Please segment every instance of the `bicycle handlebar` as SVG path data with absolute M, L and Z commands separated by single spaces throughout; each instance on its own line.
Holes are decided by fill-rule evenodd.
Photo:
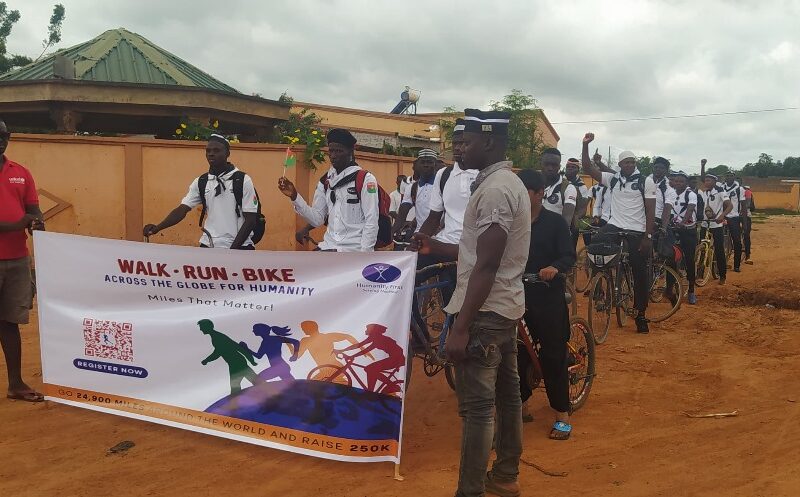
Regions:
M 524 273 L 522 276 L 522 280 L 524 284 L 543 284 L 549 286 L 550 282 L 541 279 L 538 273 Z M 555 279 L 559 279 L 566 280 L 566 275 L 560 272 L 556 274 Z
M 417 270 L 416 273 L 418 275 L 424 274 L 432 270 L 437 269 L 442 269 L 446 267 L 455 266 L 457 261 L 449 261 L 451 262 L 446 262 L 433 264 Z

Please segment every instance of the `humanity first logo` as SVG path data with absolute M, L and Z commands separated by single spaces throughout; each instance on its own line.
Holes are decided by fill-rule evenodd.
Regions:
M 402 274 L 401 270 L 395 266 L 385 263 L 377 263 L 366 266 L 362 271 L 362 277 L 373 284 L 358 283 L 357 286 L 364 291 L 372 293 L 395 293 L 402 288 L 400 285 L 393 285 L 391 284 L 399 279 Z

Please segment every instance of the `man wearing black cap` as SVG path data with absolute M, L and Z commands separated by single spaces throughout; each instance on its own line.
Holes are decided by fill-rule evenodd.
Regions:
M 577 189 L 569 180 L 561 176 L 561 154 L 559 150 L 554 148 L 549 148 L 542 151 L 541 162 L 542 172 L 545 178 L 546 182 L 545 196 L 543 202 L 544 208 L 550 211 L 561 215 L 569 225 L 571 225 L 576 208 L 578 194 Z
M 509 113 L 496 111 L 487 112 L 466 108 L 463 155 L 464 168 L 480 170 L 472 186 L 473 192 L 466 209 L 460 241 L 456 248 L 420 233 L 415 235 L 420 254 L 435 253 L 458 257 L 456 289 L 445 311 L 456 316 L 445 346 L 446 357 L 455 364 L 456 391 L 462 423 L 462 444 L 458 496 L 483 496 L 486 492 L 497 495 L 519 495 L 519 461 L 522 450 L 522 426 L 516 339 L 516 323 L 524 315 L 525 303 L 522 276 L 528 256 L 530 235 L 530 200 L 522 181 L 511 171 L 512 163 L 506 160 Z M 485 473 L 496 431 L 496 458 L 490 472 Z
M 279 179 L 278 187 L 281 192 L 292 200 L 296 212 L 306 219 L 315 228 L 328 221 L 323 241 L 319 245 L 319 250 L 345 252 L 372 251 L 376 244 L 379 226 L 379 207 L 378 182 L 372 174 L 362 170 L 355 162 L 354 149 L 357 140 L 349 131 L 342 129 L 333 129 L 328 132 L 327 138 L 331 168 L 317 183 L 312 204 L 308 205 L 290 180 L 284 177 Z M 359 192 L 356 187 L 359 174 L 363 175 L 363 184 Z
M 251 178 L 240 171 L 228 161 L 230 154 L 230 143 L 223 136 L 215 134 L 209 138 L 206 148 L 206 157 L 209 167 L 208 175 L 203 175 L 192 182 L 186 195 L 179 206 L 169 213 L 159 225 L 149 224 L 144 227 L 143 234 L 148 237 L 177 224 L 195 207 L 203 205 L 206 221 L 202 224 L 203 234 L 200 240 L 200 247 L 207 247 L 253 250 L 252 233 L 258 221 L 259 201 Z M 236 197 L 234 184 L 236 177 L 241 177 L 242 196 L 240 205 Z
M 653 160 L 653 172 L 650 176 L 656 186 L 656 196 L 655 219 L 657 225 L 661 225 L 664 211 L 665 201 L 667 197 L 671 194 L 671 188 L 668 183 L 668 175 L 670 166 L 670 162 L 666 158 L 658 156 Z

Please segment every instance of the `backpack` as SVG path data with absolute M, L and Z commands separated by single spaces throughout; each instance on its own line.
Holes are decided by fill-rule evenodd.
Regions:
M 703 196 L 698 193 L 700 192 L 695 191 L 696 197 L 697 195 L 697 200 L 696 219 L 699 221 L 703 220 L 705 215 L 705 208 Z
M 645 199 L 645 193 L 644 189 L 645 187 L 646 177 L 640 174 L 637 178 L 638 186 L 641 195 L 643 200 Z M 615 175 L 612 179 L 609 187 L 613 193 L 615 186 L 619 181 L 618 176 Z
M 379 215 L 378 222 L 378 233 L 375 248 L 384 248 L 392 243 L 392 220 L 389 211 L 391 200 L 389 196 L 381 186 L 377 185 Z M 331 186 L 326 174 L 321 177 L 320 182 L 324 187 L 324 191 L 333 190 L 345 185 L 355 182 L 355 186 L 357 198 L 353 203 L 360 203 L 361 195 L 368 170 L 360 169 L 348 175 L 338 181 L 335 185 Z
M 246 174 L 242 171 L 235 171 L 231 177 L 233 190 L 235 201 L 235 211 L 237 218 L 242 216 L 243 185 Z M 261 241 L 264 235 L 266 226 L 266 220 L 261 210 L 261 204 L 259 196 L 256 190 L 256 199 L 258 203 L 256 213 L 257 217 L 257 221 L 251 233 L 251 239 L 254 245 Z M 200 216 L 199 224 L 202 228 L 207 212 L 207 205 L 205 195 L 205 191 L 208 180 L 208 173 L 205 173 L 198 178 L 198 189 L 200 193 L 202 208 Z

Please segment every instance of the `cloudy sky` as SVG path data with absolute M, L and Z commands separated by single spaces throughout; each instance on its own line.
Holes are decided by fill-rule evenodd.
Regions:
M 663 0 L 574 1 L 570 0 L 461 1 L 295 0 L 291 2 L 234 0 L 153 0 L 98 2 L 91 0 L 60 0 L 67 9 L 61 48 L 91 39 L 107 29 L 125 26 L 244 92 L 276 99 L 284 90 L 297 100 L 383 111 L 391 110 L 405 85 L 422 90 L 419 112 L 437 112 L 446 107 L 482 107 L 516 88 L 533 95 L 553 123 L 800 107 L 800 0 Z M 600 150 L 632 149 L 637 155 L 665 155 L 679 168 L 696 170 L 701 157 L 738 167 L 766 152 L 778 159 L 800 155 L 800 110 L 706 118 L 583 124 L 553 124 L 562 138 L 559 147 L 567 156 L 579 153 L 583 132 L 595 131 Z M 10 8 L 20 10 L 22 17 L 9 40 L 9 52 L 38 56 L 54 0 L 5 0 Z

